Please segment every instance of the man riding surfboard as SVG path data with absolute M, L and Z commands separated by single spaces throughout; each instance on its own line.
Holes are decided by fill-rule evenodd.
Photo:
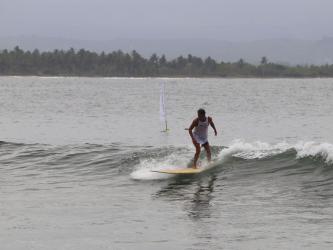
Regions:
M 209 124 L 214 130 L 215 136 L 217 136 L 217 131 L 211 117 L 206 117 L 206 114 L 204 109 L 200 109 L 197 111 L 198 117 L 194 119 L 188 130 L 192 140 L 193 145 L 195 146 L 196 152 L 194 156 L 194 159 L 193 168 L 197 168 L 197 162 L 200 154 L 201 148 L 201 146 L 204 147 L 207 153 L 207 159 L 209 163 L 211 160 L 211 155 L 210 146 L 208 140 L 208 130 Z M 194 129 L 194 132 L 191 131 Z

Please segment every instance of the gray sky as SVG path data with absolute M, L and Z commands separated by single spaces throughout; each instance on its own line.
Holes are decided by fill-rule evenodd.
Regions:
M 117 38 L 209 38 L 236 41 L 254 40 L 272 38 L 320 39 L 325 36 L 333 36 L 333 0 L 327 0 L 89 0 L 0 0 L 0 36 L 10 36 L 31 35 L 96 40 L 103 40 Z

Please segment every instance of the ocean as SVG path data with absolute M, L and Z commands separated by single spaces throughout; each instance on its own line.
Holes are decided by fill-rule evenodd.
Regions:
M 333 79 L 237 79 L 173 78 L 98 78 L 64 77 L 0 77 L 0 249 L 223 249 L 333 249 Z M 210 129 L 209 136 L 215 168 L 198 175 L 176 176 L 150 171 L 191 165 L 194 151 L 187 129 L 195 117 L 198 108 L 204 108 L 213 119 L 218 132 L 216 137 Z M 165 82 L 166 98 L 166 109 L 169 131 L 164 133 L 159 117 L 160 82 Z M 200 158 L 200 165 L 206 164 L 204 151 Z

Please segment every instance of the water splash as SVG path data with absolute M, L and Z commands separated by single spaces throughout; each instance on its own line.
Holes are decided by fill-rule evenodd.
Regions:
M 219 158 L 226 160 L 231 157 L 236 157 L 249 160 L 252 159 L 261 159 L 281 154 L 289 150 L 296 150 L 296 158 L 319 157 L 328 164 L 333 164 L 333 145 L 329 143 L 305 142 L 299 142 L 295 144 L 290 144 L 286 142 L 282 142 L 274 144 L 264 142 L 256 141 L 251 143 L 240 140 L 234 140 L 228 148 L 222 149 L 219 154 Z

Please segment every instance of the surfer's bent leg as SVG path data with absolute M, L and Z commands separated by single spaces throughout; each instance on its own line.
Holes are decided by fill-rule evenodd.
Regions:
M 205 149 L 207 153 L 207 159 L 209 163 L 211 160 L 211 155 L 210 146 L 208 142 L 207 141 L 204 145 L 203 143 L 203 146 Z

